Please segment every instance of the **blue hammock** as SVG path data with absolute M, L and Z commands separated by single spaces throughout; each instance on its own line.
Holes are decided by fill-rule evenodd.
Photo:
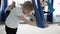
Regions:
M 43 22 L 44 20 L 44 15 L 43 10 L 40 3 L 40 0 L 37 0 L 38 9 L 35 2 L 35 0 L 32 0 L 32 3 L 34 8 L 36 20 L 37 23 L 36 23 L 38 27 L 44 28 Z

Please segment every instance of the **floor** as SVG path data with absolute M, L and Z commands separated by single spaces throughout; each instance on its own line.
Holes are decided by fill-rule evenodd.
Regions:
M 50 24 L 50 26 L 46 28 L 41 29 L 43 28 L 38 28 L 38 27 L 26 24 L 19 24 L 17 32 L 17 34 L 60 34 L 60 26 L 57 24 Z M 0 34 L 6 34 L 4 28 L 5 28 L 4 25 L 0 25 Z

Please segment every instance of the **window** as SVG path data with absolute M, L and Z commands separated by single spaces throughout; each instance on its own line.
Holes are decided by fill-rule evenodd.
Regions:
M 18 7 L 18 6 L 20 6 L 20 4 L 24 3 L 25 1 L 28 1 L 28 0 L 10 0 L 8 1 L 8 5 L 9 5 L 14 1 L 16 2 L 16 6 Z M 30 1 L 30 0 L 29 1 Z

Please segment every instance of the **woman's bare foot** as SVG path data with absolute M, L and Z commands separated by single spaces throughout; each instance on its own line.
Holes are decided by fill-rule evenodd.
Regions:
M 60 27 L 60 24 L 58 24 L 59 25 Z
M 46 27 L 50 26 L 46 23 L 44 23 L 44 26 Z

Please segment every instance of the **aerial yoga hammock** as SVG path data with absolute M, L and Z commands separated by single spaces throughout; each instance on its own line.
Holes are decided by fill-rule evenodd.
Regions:
M 41 5 L 40 0 L 37 0 L 37 2 L 38 8 L 37 8 L 35 0 L 31 0 L 34 8 L 36 20 L 37 23 L 36 23 L 38 27 L 42 28 L 46 27 L 44 25 L 44 14 L 43 9 Z

